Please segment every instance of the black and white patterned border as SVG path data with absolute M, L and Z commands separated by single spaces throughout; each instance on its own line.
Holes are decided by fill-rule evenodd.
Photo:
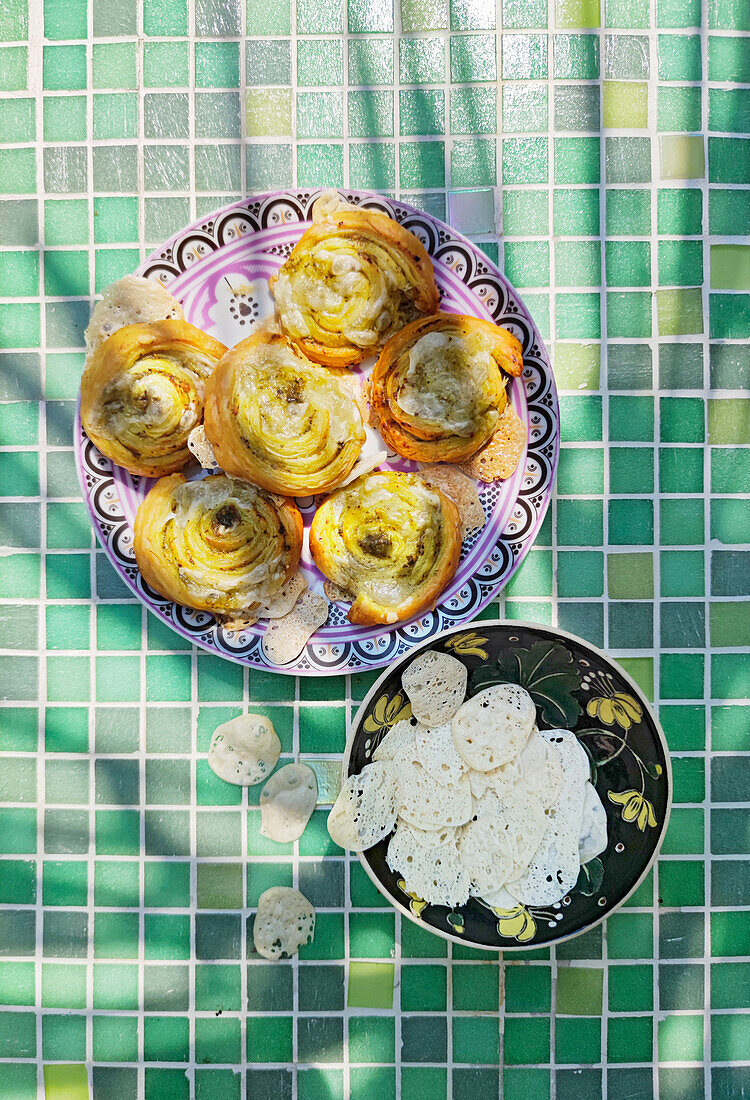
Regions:
M 427 615 L 369 639 L 338 642 L 311 640 L 298 658 L 284 669 L 268 663 L 262 648 L 263 635 L 249 631 L 228 634 L 210 614 L 185 608 L 164 599 L 146 584 L 136 566 L 132 546 L 133 534 L 117 494 L 110 462 L 97 451 L 76 419 L 76 448 L 82 491 L 98 536 L 111 561 L 133 592 L 176 631 L 202 648 L 241 663 L 302 675 L 366 670 L 384 666 L 439 632 L 471 619 L 493 598 L 518 568 L 538 533 L 551 496 L 559 450 L 559 410 L 554 380 L 546 349 L 524 305 L 498 269 L 472 244 L 444 224 L 403 203 L 362 192 L 341 192 L 350 203 L 387 213 L 419 237 L 429 254 L 447 266 L 477 296 L 496 323 L 512 331 L 522 343 L 529 428 L 527 459 L 521 487 L 510 518 L 487 559 L 470 580 Z M 174 238 L 143 264 L 140 273 L 169 286 L 183 272 L 215 251 L 257 231 L 306 220 L 319 191 L 299 191 L 250 198 L 244 203 L 219 212 Z

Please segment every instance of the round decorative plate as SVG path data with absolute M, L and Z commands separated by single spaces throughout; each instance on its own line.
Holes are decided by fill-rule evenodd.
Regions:
M 227 632 L 211 615 L 171 603 L 149 588 L 139 573 L 133 553 L 133 523 L 137 508 L 154 481 L 130 474 L 99 454 L 76 420 L 75 443 L 80 484 L 97 535 L 120 577 L 136 596 L 180 634 L 205 649 L 241 663 L 302 675 L 354 671 L 386 665 L 440 631 L 474 617 L 512 576 L 535 539 L 549 504 L 559 451 L 559 414 L 556 390 L 547 352 L 527 308 L 501 273 L 477 247 L 443 223 L 409 205 L 364 192 L 341 191 L 350 203 L 385 212 L 418 236 L 431 256 L 444 310 L 489 319 L 513 332 L 523 344 L 524 375 L 508 383 L 511 401 L 528 430 L 527 450 L 514 475 L 503 483 L 479 486 L 487 524 L 464 540 L 459 568 L 434 611 L 392 628 L 354 626 L 347 620 L 345 606 L 331 603 L 327 623 L 314 634 L 298 658 L 282 668 L 267 661 L 263 647 L 264 623 L 239 632 Z M 210 216 L 175 237 L 142 264 L 138 273 L 159 281 L 182 302 L 186 319 L 231 347 L 274 313 L 268 282 L 311 221 L 311 206 L 320 191 L 291 191 L 253 197 Z M 305 538 L 302 563 L 311 590 L 322 592 L 323 579 L 312 563 Z M 315 509 L 312 498 L 298 499 L 307 530 Z M 386 465 L 396 469 L 416 469 L 415 464 L 391 454 Z M 363 454 L 383 448 L 382 440 L 370 430 Z M 366 374 L 374 362 L 373 358 L 359 368 Z
M 545 947 L 588 931 L 620 906 L 645 877 L 656 858 L 665 833 L 671 806 L 671 768 L 667 742 L 642 692 L 619 665 L 586 642 L 558 630 L 528 623 L 479 621 L 450 630 L 422 645 L 391 666 L 376 682 L 355 717 L 344 760 L 344 774 L 357 774 L 367 766 L 377 746 L 394 723 L 411 717 L 411 709 L 401 684 L 402 670 L 424 649 L 437 649 L 462 661 L 468 669 L 468 697 L 496 683 L 515 682 L 526 688 L 536 704 L 540 729 L 572 729 L 589 757 L 592 780 L 607 813 L 608 845 L 603 853 L 582 866 L 576 885 L 560 903 L 543 907 L 517 905 L 512 909 L 490 909 L 474 898 L 454 909 L 429 904 L 405 890 L 403 880 L 386 865 L 387 838 L 359 855 L 364 868 L 381 893 L 403 914 L 433 933 L 465 945 L 489 950 L 518 951 Z

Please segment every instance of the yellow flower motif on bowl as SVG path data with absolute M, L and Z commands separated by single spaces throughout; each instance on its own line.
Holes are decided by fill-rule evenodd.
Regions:
M 451 649 L 458 655 L 472 655 L 487 659 L 487 653 L 483 646 L 488 640 L 487 636 L 482 636 L 473 631 L 468 632 L 468 633 L 457 635 L 447 640 L 445 644 L 447 649 Z
M 378 698 L 370 714 L 364 719 L 363 728 L 366 733 L 374 734 L 390 727 L 403 720 L 408 720 L 411 716 L 411 705 L 399 691 L 390 699 L 386 694 Z
M 608 797 L 611 802 L 622 806 L 622 819 L 627 822 L 635 822 L 640 831 L 645 831 L 646 826 L 655 827 L 658 823 L 651 803 L 640 793 L 634 789 L 621 792 L 608 791 Z
M 597 718 L 606 725 L 618 724 L 626 732 L 633 723 L 640 721 L 643 711 L 637 700 L 630 695 L 623 693 L 613 693 L 606 697 L 599 697 L 591 699 L 587 704 L 586 709 L 589 716 Z
M 409 907 L 413 915 L 419 918 L 422 912 L 426 906 L 427 902 L 414 893 L 407 890 L 404 879 L 398 879 L 397 884 L 399 889 L 409 897 Z
M 493 908 L 493 912 L 498 916 L 497 929 L 501 937 L 514 939 L 522 943 L 532 940 L 536 932 L 536 924 L 529 910 L 524 905 L 519 905 L 512 909 Z

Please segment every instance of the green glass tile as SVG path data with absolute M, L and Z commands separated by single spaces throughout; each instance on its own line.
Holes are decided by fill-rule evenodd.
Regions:
M 557 285 L 568 286 L 599 286 L 601 279 L 601 250 L 599 242 L 579 241 L 557 241 L 555 247 L 555 279 Z
M 299 185 L 307 187 L 322 186 L 343 186 L 343 148 L 339 145 L 299 145 L 298 150 L 298 165 L 297 176 Z
M 348 66 L 348 78 L 351 85 L 375 86 L 392 83 L 394 70 L 394 51 L 392 42 L 385 39 L 352 39 L 349 43 Z
M 195 1019 L 195 1040 L 196 1060 L 200 1063 L 235 1063 L 241 1061 L 240 1019 L 209 1017 Z
M 654 454 L 650 448 L 613 447 L 610 451 L 609 458 L 610 480 L 610 491 L 614 494 L 630 495 L 635 494 L 652 494 L 654 485 Z
M 607 137 L 605 148 L 606 180 L 610 183 L 636 183 L 651 182 L 651 142 L 649 138 L 637 137 Z
M 300 137 L 341 137 L 343 133 L 343 97 L 341 92 L 308 92 L 297 94 L 296 100 L 297 114 L 297 132 Z
M 547 140 L 542 138 L 505 138 L 502 143 L 502 169 L 504 182 L 508 184 L 547 183 L 548 176 Z
M 343 53 L 342 42 L 336 39 L 300 39 L 297 44 L 297 83 L 302 86 L 307 85 L 340 85 L 343 81 Z M 273 44 L 261 39 L 257 44 L 264 52 Z M 276 78 L 268 83 L 287 83 Z M 253 83 L 260 83 L 253 72 Z M 351 81 L 356 84 L 361 81 Z M 252 43 L 248 43 L 248 49 Z
M 747 169 L 750 162 L 750 155 L 745 148 L 741 140 L 732 138 L 710 137 L 708 143 L 709 181 L 717 183 L 745 183 L 747 179 Z
M 149 5 L 144 10 L 144 30 L 147 35 L 156 36 L 183 35 L 187 34 L 188 30 L 187 5 L 186 0 L 165 0 L 156 8 Z
M 650 233 L 651 219 L 650 193 L 643 189 L 611 189 L 606 192 L 606 230 L 608 235 L 622 235 L 626 236 L 645 235 Z M 608 242 L 607 247 L 616 243 L 622 242 Z
M 716 499 L 711 501 L 711 511 L 710 528 L 711 538 L 724 543 L 750 543 L 750 516 L 739 500 Z
M 704 438 L 704 402 L 698 398 L 661 398 L 660 403 L 660 433 L 662 442 L 679 443 L 701 443 Z
M 663 389 L 703 389 L 703 350 L 700 344 L 680 343 L 666 343 L 659 346 L 659 386 Z
M 558 184 L 579 183 L 598 183 L 600 178 L 600 145 L 599 138 L 587 137 L 570 137 L 566 138 L 554 138 L 554 182 Z M 546 172 L 540 178 L 540 182 L 546 182 Z
M 606 266 L 607 282 L 609 286 L 634 287 L 651 285 L 651 258 L 650 243 L 646 241 L 606 241 Z M 639 305 L 641 316 L 637 322 L 631 322 L 641 330 L 648 324 L 645 303 L 641 300 Z M 608 295 L 608 302 L 618 302 L 617 313 L 621 311 L 619 303 L 624 300 L 626 307 L 630 307 L 631 297 L 623 298 Z M 617 336 L 636 335 L 645 335 L 642 330 L 634 333 L 618 331 L 612 334 Z M 624 320 L 616 325 L 619 329 Z
M 351 33 L 388 32 L 393 30 L 393 0 L 384 0 L 374 7 L 363 0 L 348 0 L 348 28 Z
M 709 334 L 712 339 L 746 339 L 750 337 L 750 297 L 746 294 L 720 294 L 716 295 L 712 294 L 709 298 L 709 313 L 710 317 Z
M 658 1049 L 660 1061 L 701 1061 L 703 1056 L 703 1016 L 671 1016 L 658 1022 Z
M 402 1062 L 446 1062 L 447 1041 L 446 1019 L 441 1017 L 421 1016 L 414 1015 L 402 1018 Z
M 750 64 L 740 38 L 708 35 L 708 68 L 709 80 L 727 82 L 746 82 L 750 71 Z
M 557 342 L 554 351 L 555 380 L 560 388 L 570 390 L 598 390 L 600 383 L 600 348 L 598 344 L 563 343 Z
M 750 378 L 750 350 L 738 345 L 719 345 L 711 345 L 709 350 L 710 358 L 710 383 L 712 389 L 745 389 Z
M 607 35 L 604 41 L 604 76 L 609 79 L 632 80 L 648 80 L 650 73 L 648 38 L 641 36 L 617 35 Z
M 659 131 L 681 131 L 696 132 L 701 129 L 701 108 L 700 87 L 681 87 L 663 86 L 658 89 L 657 106 L 657 127 Z
M 603 492 L 603 452 L 589 449 L 564 448 L 561 453 L 558 475 L 558 493 L 568 495 L 575 495 L 599 493 Z
M 507 242 L 504 249 L 505 259 L 504 265 L 506 276 L 513 285 L 522 287 L 547 286 L 549 282 L 549 245 L 545 242 L 536 243 L 528 242 Z
M 504 1042 L 505 1064 L 510 1065 L 542 1063 L 549 1061 L 550 1051 L 550 1036 L 549 1019 L 541 1017 L 508 1017 L 505 1022 Z
M 452 37 L 450 43 L 450 64 L 451 82 L 478 82 L 495 80 L 497 75 L 496 62 L 496 40 L 494 35 L 467 35 Z M 442 73 L 436 78 L 441 79 Z
M 95 905 L 103 907 L 137 907 L 139 903 L 139 868 L 137 862 L 124 862 L 97 861 L 95 866 L 94 895 Z
M 682 545 L 701 544 L 704 539 L 704 514 L 703 501 L 698 499 L 665 500 L 661 504 L 660 513 L 660 538 L 663 545 Z
M 631 337 L 642 338 L 651 336 L 652 328 L 652 306 L 650 292 L 612 292 L 607 294 L 607 335 L 616 338 Z M 642 266 L 640 254 L 628 253 L 622 265 L 622 277 L 637 279 L 648 277 Z
M 671 81 L 701 81 L 701 38 L 697 35 L 682 35 L 660 34 L 658 38 L 658 74 L 660 80 Z
M 566 35 L 556 34 L 554 38 L 554 76 L 558 79 L 596 79 L 599 75 L 599 41 L 597 35 L 587 34 Z
M 42 1016 L 42 1050 L 45 1060 L 57 1060 L 74 1059 L 84 1063 L 86 1055 L 86 1018 L 82 1015 L 75 1015 L 67 1014 L 46 1014 Z M 34 1071 L 36 1076 L 36 1067 L 31 1067 Z
M 573 1020 L 559 1015 L 556 1021 L 555 1042 L 555 1059 L 557 1063 L 590 1063 L 599 1061 L 601 1056 L 601 1021 L 597 1019 L 587 1019 L 580 1016 Z
M 660 285 L 694 286 L 703 280 L 703 251 L 701 241 L 660 241 L 658 255 L 659 281 Z
M 45 860 L 43 866 L 43 878 L 42 899 L 44 906 L 66 906 L 87 904 L 87 865 L 80 861 L 59 861 Z
M 547 86 L 543 84 L 519 84 L 509 83 L 502 87 L 502 129 L 504 133 L 541 132 L 547 128 L 548 118 L 548 93 Z
M 291 83 L 291 49 L 289 40 L 274 41 L 260 40 L 248 40 L 245 45 L 245 55 L 246 77 L 248 84 L 257 86 L 261 85 L 287 85 Z M 318 79 L 311 81 L 300 80 L 300 83 L 313 83 L 318 85 L 335 82 L 324 79 L 324 73 L 319 69 L 316 74 Z M 306 42 L 299 45 L 308 47 L 314 43 Z
M 556 312 L 556 336 L 561 339 L 599 339 L 601 334 L 600 297 L 594 293 L 562 293 L 555 296 Z
M 626 1062 L 650 1062 L 653 1054 L 652 1018 L 645 1016 L 632 1016 L 630 1017 L 612 1017 L 608 1020 L 607 1041 L 607 1058 L 611 1063 Z
M 263 1018 L 247 1017 L 247 1056 L 249 1062 L 292 1062 L 293 1020 L 292 1016 L 276 1016 Z
M 702 648 L 705 644 L 705 609 L 701 604 L 693 603 L 668 603 L 661 606 L 661 643 L 664 647 L 680 649 L 687 648 Z
M 145 86 L 158 88 L 183 86 L 188 83 L 189 58 L 188 53 L 188 46 L 186 42 L 149 42 L 144 45 L 143 54 L 143 80 Z
M 195 82 L 197 87 L 237 87 L 239 80 L 239 48 L 236 42 L 197 42 L 195 46 Z
M 350 92 L 348 98 L 348 113 L 349 133 L 350 137 L 380 137 L 393 135 L 394 102 L 392 93 L 384 91 L 365 90 Z

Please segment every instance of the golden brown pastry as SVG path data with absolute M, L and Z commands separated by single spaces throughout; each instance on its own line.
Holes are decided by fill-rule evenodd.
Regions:
M 342 483 L 353 468 L 365 440 L 361 411 L 349 390 L 328 370 L 309 361 L 286 337 L 262 332 L 250 336 L 224 355 L 206 386 L 205 431 L 219 464 L 229 474 L 246 479 L 270 491 L 295 497 L 328 492 Z
M 156 477 L 183 469 L 192 459 L 186 442 L 189 433 L 203 418 L 205 383 L 227 348 L 218 341 L 180 318 L 123 326 L 97 347 L 87 364 L 81 381 L 81 417 L 85 431 L 100 451 L 114 462 L 135 474 Z
M 163 596 L 191 608 L 221 613 L 251 610 L 273 598 L 296 571 L 299 562 L 303 528 L 301 515 L 293 501 L 274 497 L 248 483 L 218 474 L 189 482 L 179 473 L 158 480 L 141 504 L 136 515 L 134 549 L 138 566 L 146 582 Z
M 299 345 L 309 359 L 328 366 L 350 367 L 378 350 L 394 332 L 419 315 L 436 311 L 440 302 L 430 258 L 418 238 L 384 213 L 349 206 L 336 196 L 324 195 L 313 205 L 313 225 L 306 230 L 279 271 L 268 281 L 276 301 L 278 320 L 288 336 Z
M 310 531 L 310 550 L 319 571 L 354 598 L 348 617 L 357 624 L 390 624 L 410 618 L 433 607 L 458 566 L 462 539 L 460 517 L 455 502 L 414 474 L 388 471 L 369 473 L 331 495 L 316 511 Z
M 385 442 L 397 453 L 412 460 L 428 462 L 459 462 L 470 457 L 492 437 L 507 402 L 505 373 L 519 376 L 522 370 L 521 346 L 512 334 L 490 322 L 467 316 L 438 313 L 430 317 L 416 320 L 391 337 L 381 352 L 370 379 L 369 397 Z

